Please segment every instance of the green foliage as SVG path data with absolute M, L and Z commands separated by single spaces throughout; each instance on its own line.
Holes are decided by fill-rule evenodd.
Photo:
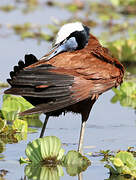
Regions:
M 0 132 L 0 140 L 4 142 L 6 144 L 10 144 L 19 142 L 18 141 L 16 137 L 15 138 L 16 133 L 16 129 L 15 131 L 10 125 L 6 125 L 4 129 Z
M 5 148 L 5 144 L 0 138 L 0 153 L 4 152 Z
M 108 47 L 111 52 L 112 52 L 113 56 L 117 57 L 120 61 L 125 62 L 136 62 L 136 34 L 132 35 L 131 35 L 129 39 L 124 39 L 122 38 L 118 40 L 114 40 L 116 41 L 106 43 L 107 49 Z
M 9 120 L 15 120 L 17 118 L 17 114 L 22 111 L 24 111 L 29 108 L 33 107 L 32 105 L 23 98 L 21 97 L 9 95 L 3 95 L 3 102 L 1 111 L 4 119 Z
M 111 176 L 107 179 L 105 180 L 134 180 L 134 178 L 129 176 L 123 177 L 125 176 L 119 175 L 109 175 Z
M 59 162 L 62 158 L 64 154 L 64 149 L 61 148 L 61 143 L 59 139 L 57 137 L 53 136 L 45 136 L 47 137 L 37 139 L 31 142 L 27 145 L 26 151 L 25 151 L 27 156 L 32 163 L 35 164 L 41 163 L 45 164 L 56 163 L 54 164 L 59 163 Z
M 50 35 L 43 32 L 42 33 L 41 26 L 36 25 L 38 26 L 32 24 L 28 22 L 26 23 L 25 23 L 21 25 L 19 24 L 12 26 L 12 28 L 17 35 L 20 35 L 21 39 L 23 39 L 30 38 L 39 40 L 52 41 L 53 39 L 54 38 Z
M 89 165 L 91 164 L 89 159 L 87 157 L 83 156 L 79 153 L 79 152 L 72 150 L 70 151 L 65 155 L 63 160 L 63 164 L 66 168 L 67 173 L 71 176 L 75 176 L 81 172 L 86 170 Z
M 16 119 L 13 123 L 12 128 L 17 130 L 17 132 L 26 132 L 27 134 L 28 128 L 27 122 L 22 120 Z
M 18 141 L 25 140 L 27 139 L 28 126 L 27 122 L 19 119 L 17 119 L 13 122 L 12 126 L 13 130 L 16 130 L 15 138 L 16 137 Z
M 16 120 L 17 117 L 18 119 L 18 113 L 26 110 L 33 107 L 31 104 L 22 97 L 9 95 L 3 95 L 3 102 L 1 111 L 2 115 L 3 118 L 10 121 L 12 120 Z M 39 115 L 33 115 L 28 117 L 33 117 L 34 119 L 34 117 L 38 119 Z
M 25 100 L 24 98 L 10 95 L 3 95 L 3 101 L 2 108 L 0 112 L 0 138 L 5 144 L 8 143 L 17 143 L 18 141 L 25 140 L 27 139 L 27 135 L 28 131 L 30 133 L 36 132 L 36 130 L 31 128 L 32 129 L 28 128 L 28 125 L 35 126 L 41 127 L 42 125 L 41 121 L 39 119 L 39 115 L 26 116 L 21 119 L 19 117 L 18 113 L 27 109 L 33 107 L 30 103 Z M 7 124 L 7 121 L 11 121 L 11 124 Z
M 136 1 L 134 0 L 124 0 L 126 1 L 122 0 L 110 0 L 111 3 L 115 6 L 132 6 L 136 5 Z
M 29 160 L 29 161 L 23 158 L 20 159 L 20 162 L 23 163 L 30 163 L 30 165 L 25 168 L 27 169 L 26 174 L 28 176 L 35 176 L 33 175 L 40 177 L 43 171 L 44 171 L 45 175 L 48 171 L 48 168 L 45 167 L 58 167 L 58 165 L 61 165 L 65 167 L 67 172 L 70 176 L 74 176 L 85 170 L 91 164 L 89 159 L 84 156 L 83 156 L 78 152 L 71 150 L 73 151 L 69 151 L 65 156 L 64 153 L 64 149 L 61 148 L 61 143 L 59 139 L 57 137 L 53 136 L 45 136 L 47 137 L 37 139 L 33 141 L 28 144 L 25 152 Z M 35 167 L 39 167 L 38 171 L 40 172 L 38 173 L 34 171 Z
M 113 154 L 113 151 L 109 150 L 101 150 L 98 152 L 91 153 L 93 152 L 85 153 L 88 155 L 92 157 L 102 157 L 100 156 L 104 157 L 100 160 L 104 162 L 105 161 L 107 161 L 108 163 L 109 158 L 113 156 L 114 152 Z
M 3 131 L 6 126 L 6 121 L 1 119 L 0 117 L 0 133 Z
M 133 81 L 127 81 L 123 82 L 121 86 L 117 89 L 118 88 L 113 88 L 113 90 L 115 94 L 113 98 L 111 100 L 112 103 L 117 103 L 115 102 L 119 101 L 121 105 L 127 107 L 125 106 L 131 107 L 135 109 L 136 109 L 136 84 L 135 80 Z
M 134 177 L 132 178 L 136 178 L 136 160 L 133 155 L 129 152 L 123 151 L 118 152 L 116 155 L 114 155 L 116 156 L 109 159 L 112 164 L 112 165 L 107 164 L 107 165 L 104 166 L 106 167 L 110 170 L 110 174 L 121 175 L 128 175 Z

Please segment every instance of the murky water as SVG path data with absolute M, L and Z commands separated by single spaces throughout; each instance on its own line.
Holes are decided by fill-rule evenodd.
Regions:
M 106 150 L 108 149 L 113 150 L 124 149 L 126 150 L 128 146 L 136 146 L 135 136 L 136 138 L 136 118 L 134 110 L 127 108 L 121 107 L 119 103 L 115 104 L 111 104 L 110 101 L 113 95 L 112 90 L 100 96 L 93 108 L 89 118 L 87 122 L 87 126 L 85 134 L 84 143 L 84 152 L 96 152 L 102 149 Z M 39 46 L 35 40 L 29 40 L 21 41 L 19 37 L 9 34 L 9 37 L 5 38 L 0 36 L 0 59 L 1 64 L 0 69 L 0 81 L 6 81 L 12 68 L 17 62 L 21 58 L 23 58 L 25 53 L 33 53 L 39 58 L 45 54 L 50 48 L 51 44 L 46 42 L 42 42 Z M 53 135 L 59 137 L 64 145 L 66 151 L 73 149 L 77 150 L 78 141 L 79 137 L 80 123 L 80 116 L 69 113 L 64 116 L 60 116 L 59 118 L 50 118 L 45 135 Z M 28 135 L 27 141 L 22 141 L 16 144 L 6 144 L 6 150 L 3 154 L 4 156 L 3 160 L 0 160 L 0 169 L 5 169 L 10 172 L 4 177 L 8 180 L 16 180 L 24 178 L 24 165 L 19 165 L 19 160 L 21 156 L 25 156 L 25 149 L 28 142 L 39 137 L 40 130 L 39 128 L 39 133 L 29 134 Z M 45 24 L 51 23 L 51 17 L 55 17 L 57 19 L 62 20 L 66 19 L 72 15 L 66 11 L 62 10 L 60 14 L 60 9 L 56 8 L 46 8 L 46 7 L 29 14 L 25 15 L 21 13 L 17 10 L 10 13 L 4 13 L 0 12 L 0 24 L 11 24 L 18 23 L 31 22 L 37 24 Z M 92 160 L 92 164 L 83 174 L 83 179 L 86 180 L 92 179 L 95 180 L 101 179 L 102 180 L 109 177 L 108 170 L 104 167 L 104 163 L 98 161 L 102 158 L 93 157 L 88 159 Z M 78 177 L 71 177 L 66 173 L 64 168 L 65 175 L 59 179 L 78 179 Z M 6 30 L 2 29 L 0 33 L 4 34 Z M 41 120 L 44 121 L 44 115 L 41 115 Z M 0 106 L 2 103 L 2 93 L 0 96 L 1 97 Z M 97 29 L 97 32 L 101 31 L 101 29 Z

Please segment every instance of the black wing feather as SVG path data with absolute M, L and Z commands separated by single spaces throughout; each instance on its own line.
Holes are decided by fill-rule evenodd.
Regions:
M 55 111 L 70 105 L 77 102 L 74 101 L 76 100 L 72 100 L 71 96 L 72 92 L 70 90 L 74 80 L 74 76 L 59 74 L 60 73 L 51 72 L 52 69 L 57 69 L 54 66 L 47 64 L 42 65 L 31 68 L 24 68 L 25 66 L 29 64 L 30 66 L 30 57 L 34 58 L 33 63 L 36 58 L 35 58 L 31 55 L 26 55 L 25 59 L 29 58 L 29 62 L 28 60 L 23 63 L 23 61 L 19 61 L 18 66 L 15 66 L 13 71 L 10 73 L 11 79 L 8 79 L 9 84 L 10 82 L 11 88 L 5 91 L 5 94 L 9 94 L 20 95 L 24 97 L 37 107 L 34 108 L 29 110 L 28 110 L 20 114 L 23 115 L 37 113 L 45 113 Z M 42 85 L 45 85 L 45 88 L 37 88 Z

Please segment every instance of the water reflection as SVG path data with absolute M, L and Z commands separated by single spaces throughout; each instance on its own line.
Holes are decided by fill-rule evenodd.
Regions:
M 53 166 L 39 166 L 39 164 L 34 166 L 35 165 L 29 164 L 31 165 L 27 165 L 25 168 L 25 174 L 28 178 L 29 179 L 41 180 L 45 179 L 52 180 L 59 180 L 61 176 L 63 176 L 64 175 L 62 166 L 61 165 Z
M 41 180 L 45 179 L 52 180 L 60 180 L 60 177 L 64 176 L 64 173 L 62 165 L 52 166 L 44 166 L 46 165 L 41 166 L 40 164 L 40 167 L 38 163 L 38 165 L 28 164 L 30 165 L 26 165 L 25 168 L 24 173 L 25 171 L 25 175 L 24 180 L 27 176 L 28 180 L 32 179 L 37 180 Z M 77 167 L 71 166 L 70 168 L 66 167 L 66 171 L 69 176 L 78 176 L 78 180 L 83 180 L 82 173 L 83 170 L 84 172 L 84 169 Z M 70 171 L 67 169 L 71 169 Z

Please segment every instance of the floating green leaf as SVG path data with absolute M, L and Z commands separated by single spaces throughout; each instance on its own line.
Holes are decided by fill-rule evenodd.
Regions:
M 27 139 L 28 126 L 27 122 L 19 119 L 17 119 L 13 122 L 12 126 L 13 130 L 16 130 L 15 138 L 16 137 L 18 141 L 25 140 Z
M 23 133 L 28 131 L 28 127 L 27 122 L 19 119 L 16 119 L 13 123 L 12 127 L 14 127 L 12 128 L 17 130 L 17 132 L 23 132 Z
M 71 176 L 75 176 L 81 172 L 86 170 L 89 165 L 91 164 L 89 159 L 87 157 L 83 156 L 78 152 L 73 150 L 69 151 L 66 155 L 63 160 L 63 164 L 66 168 L 67 173 Z
M 18 118 L 18 114 L 17 116 L 18 113 L 26 110 L 33 107 L 31 104 L 22 97 L 10 95 L 3 95 L 3 102 L 1 112 L 4 119 L 8 120 L 12 121 L 10 120 L 16 120 L 14 119 Z M 38 115 L 34 115 L 37 117 L 38 117 Z
M 1 119 L 0 117 L 0 133 L 3 131 L 6 125 L 6 121 Z
M 136 1 L 134 0 L 125 0 L 127 1 L 121 0 L 110 0 L 111 3 L 116 6 L 130 6 L 134 5 L 132 6 L 136 5 Z
M 33 107 L 30 103 L 25 100 L 24 98 L 10 95 L 4 95 L 3 98 L 3 103 L 2 108 L 0 112 L 0 136 L 3 137 L 4 137 L 4 142 L 7 143 L 15 143 L 22 140 L 26 140 L 27 139 L 27 135 L 28 131 L 30 133 L 35 132 L 37 131 L 32 129 L 32 128 L 28 130 L 28 125 L 32 126 L 36 126 L 41 127 L 42 125 L 41 121 L 39 119 L 39 115 L 34 115 L 22 117 L 20 117 L 24 120 L 19 119 L 18 113 L 27 109 Z M 12 121 L 12 123 L 11 125 L 7 124 L 6 123 L 7 120 Z
M 111 161 L 112 165 L 107 164 L 105 167 L 107 167 L 110 171 L 111 174 L 122 175 L 128 175 L 134 177 L 132 178 L 136 178 L 136 160 L 133 155 L 134 154 L 129 153 L 131 152 L 123 151 L 118 152 L 115 156 L 115 157 L 110 158 L 110 163 Z

